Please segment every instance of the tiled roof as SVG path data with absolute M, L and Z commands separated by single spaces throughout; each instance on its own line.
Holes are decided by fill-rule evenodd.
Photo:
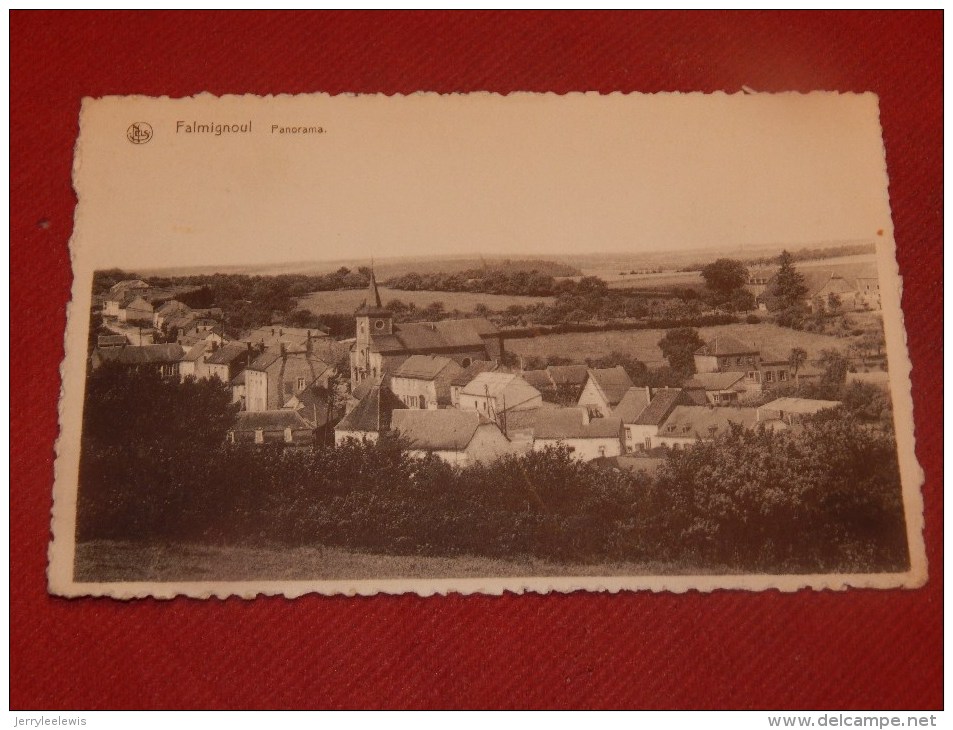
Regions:
M 412 355 L 402 363 L 395 373 L 393 377 L 423 380 L 432 380 L 436 378 L 447 368 L 459 369 L 459 365 L 449 358 L 431 355 Z
M 748 344 L 730 335 L 719 335 L 710 340 L 704 345 L 696 350 L 695 354 L 701 355 L 718 356 L 724 356 L 754 354 L 758 354 L 758 348 Z
M 597 438 L 610 438 L 619 436 L 622 428 L 622 421 L 619 417 L 595 418 L 586 424 L 583 409 L 579 408 L 557 408 L 555 409 L 539 409 L 534 427 L 534 438 L 541 440 L 576 439 Z
M 621 365 L 612 368 L 590 369 L 589 374 L 605 395 L 609 405 L 613 406 L 619 403 L 625 394 L 633 384 L 625 370 Z
M 246 356 L 249 351 L 248 346 L 244 343 L 228 343 L 212 351 L 212 352 L 206 360 L 207 364 L 229 364 L 242 356 Z
M 444 350 L 479 349 L 485 346 L 482 337 L 497 334 L 498 330 L 492 323 L 483 318 L 448 320 L 433 322 L 406 323 L 394 326 L 394 333 L 390 335 L 371 335 L 372 351 L 383 353 L 408 351 L 413 352 L 420 352 Z
M 433 451 L 461 451 L 466 449 L 480 425 L 491 423 L 475 411 L 465 411 L 454 409 L 443 409 L 439 410 L 402 410 L 393 412 L 392 428 L 400 433 L 410 448 Z
M 329 413 L 330 392 L 325 388 L 316 385 L 312 385 L 293 397 L 299 403 L 295 409 L 307 420 L 318 426 L 327 424 Z
M 102 334 L 97 336 L 97 343 L 99 347 L 107 347 L 120 346 L 128 344 L 128 340 L 126 336 L 121 334 Z
M 588 368 L 584 365 L 561 365 L 559 366 L 548 366 L 547 370 L 557 387 L 571 385 L 584 386 L 588 378 Z
M 622 399 L 613 410 L 613 414 L 622 419 L 622 423 L 633 423 L 649 404 L 649 396 L 648 389 L 644 387 L 632 386 L 625 394 Z
M 154 364 L 169 364 L 178 362 L 183 359 L 184 352 L 181 346 L 175 343 L 140 346 L 113 347 L 95 350 L 102 362 L 113 362 L 125 365 Z
M 682 390 L 678 388 L 664 388 L 654 392 L 650 403 L 634 421 L 635 425 L 656 425 L 662 424 L 682 398 Z
M 821 410 L 834 408 L 842 404 L 838 401 L 821 400 L 792 397 L 782 397 L 761 406 L 762 409 L 773 411 L 784 411 L 789 413 L 808 414 L 814 414 Z
M 488 397 L 495 399 L 504 398 L 510 401 L 505 404 L 507 409 L 515 408 L 528 402 L 539 398 L 540 394 L 538 390 L 529 385 L 523 378 L 516 374 L 503 372 L 484 372 L 479 374 L 468 384 L 462 389 L 461 393 L 469 396 Z
M 722 407 L 677 405 L 659 430 L 659 436 L 682 437 L 709 437 L 714 433 L 719 433 L 727 429 L 730 424 L 738 424 L 748 428 L 754 428 L 758 422 L 758 409 L 742 407 Z
M 451 381 L 451 386 L 466 386 L 475 377 L 483 372 L 495 371 L 499 366 L 496 362 L 481 360 L 475 360 L 454 377 Z
M 688 389 L 699 388 L 709 391 L 717 391 L 730 389 L 745 379 L 745 373 L 741 372 L 716 372 L 712 373 L 697 373 L 684 383 L 684 387 Z
M 550 390 L 554 388 L 554 384 L 547 370 L 543 369 L 539 370 L 526 370 L 521 372 L 520 375 L 525 381 L 538 390 Z
M 245 385 L 246 381 L 246 370 L 242 369 L 229 383 L 233 386 L 240 386 Z
M 297 411 L 289 409 L 278 409 L 280 410 L 260 411 L 255 412 L 243 411 L 238 413 L 232 431 L 254 431 L 260 429 L 266 431 L 282 430 L 289 428 L 294 430 L 312 428 L 311 424 L 301 417 Z
M 380 378 L 376 383 L 371 386 L 366 394 L 359 402 L 335 427 L 337 431 L 370 432 L 378 432 L 388 429 L 391 425 L 393 411 L 405 408 L 404 404 L 398 400 L 389 389 L 380 385 Z
M 172 299 L 162 304 L 155 312 L 163 317 L 175 312 L 190 312 L 191 308 L 187 305 L 177 300 Z
M 198 361 L 206 353 L 207 345 L 204 341 L 191 346 L 181 359 L 184 361 Z

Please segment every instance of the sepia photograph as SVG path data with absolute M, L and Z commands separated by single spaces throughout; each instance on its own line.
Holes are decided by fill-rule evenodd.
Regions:
M 116 597 L 413 593 L 918 587 L 926 581 L 920 471 L 915 456 L 910 382 L 877 97 L 871 94 L 740 94 L 573 94 L 104 98 L 84 100 L 73 172 L 78 204 L 71 247 L 74 281 L 67 326 L 49 573 L 51 593 Z

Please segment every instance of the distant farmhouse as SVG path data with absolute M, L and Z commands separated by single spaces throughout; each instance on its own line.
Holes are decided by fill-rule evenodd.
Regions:
M 855 267 L 802 267 L 797 269 L 803 278 L 806 291 L 800 302 L 810 311 L 829 308 L 830 296 L 834 294 L 843 311 L 855 311 L 859 309 L 879 310 L 881 306 L 879 280 L 875 265 L 862 264 Z M 750 271 L 746 287 L 755 297 L 760 309 L 772 309 L 774 297 L 772 293 L 777 275 L 777 268 L 759 268 Z

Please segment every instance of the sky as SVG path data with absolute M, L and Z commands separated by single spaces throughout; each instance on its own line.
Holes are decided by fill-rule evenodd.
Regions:
M 179 100 L 113 96 L 84 102 L 73 174 L 79 200 L 72 247 L 95 267 L 152 268 L 190 266 L 227 266 L 399 256 L 629 253 L 873 239 L 882 231 L 892 232 L 877 103 L 875 95 L 792 94 L 775 95 L 675 94 L 470 95 L 221 97 L 202 96 Z M 189 134 L 183 128 L 194 123 L 252 125 L 249 133 Z M 132 144 L 126 136 L 132 122 L 147 122 L 154 132 L 148 143 Z M 279 134 L 272 126 L 321 126 L 322 134 Z

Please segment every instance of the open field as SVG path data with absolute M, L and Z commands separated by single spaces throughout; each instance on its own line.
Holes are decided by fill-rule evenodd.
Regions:
M 419 291 L 408 291 L 379 287 L 380 296 L 385 306 L 391 299 L 398 299 L 406 304 L 412 303 L 419 308 L 423 308 L 434 302 L 442 302 L 446 311 L 459 310 L 465 312 L 471 311 L 479 304 L 483 304 L 493 311 L 501 311 L 512 305 L 527 305 L 554 300 L 550 297 L 516 296 L 461 292 Z M 366 298 L 366 289 L 344 290 L 314 292 L 299 298 L 298 305 L 317 314 L 323 313 L 352 314 Z
M 555 334 L 532 338 L 506 339 L 505 346 L 508 351 L 519 355 L 545 357 L 552 355 L 569 356 L 581 362 L 586 357 L 598 357 L 609 354 L 614 351 L 626 353 L 653 367 L 667 364 L 657 344 L 666 332 L 661 329 Z M 831 336 L 792 330 L 768 323 L 754 324 L 736 324 L 699 328 L 699 335 L 706 340 L 718 335 L 728 334 L 741 340 L 780 354 L 787 354 L 794 345 L 804 348 L 812 360 L 824 349 L 846 350 L 849 341 Z
M 704 286 L 704 282 L 699 271 L 682 272 L 678 271 L 668 271 L 652 274 L 622 274 L 625 268 L 604 266 L 582 269 L 584 275 L 601 277 L 613 288 L 631 287 L 636 288 L 662 288 L 673 287 L 700 288 Z M 835 271 L 843 275 L 855 275 L 860 270 L 876 270 L 876 257 L 874 253 L 869 253 L 818 260 L 796 262 L 795 267 L 800 270 L 828 270 Z M 773 269 L 773 266 L 752 266 L 748 269 L 760 270 Z
M 78 582 L 152 581 L 159 582 L 184 581 L 301 580 L 344 580 L 418 578 L 456 578 L 554 576 L 668 575 L 695 573 L 723 573 L 728 571 L 703 570 L 656 562 L 590 565 L 556 564 L 530 558 L 507 560 L 468 556 L 444 557 L 388 555 L 353 552 L 337 548 L 269 546 L 249 547 L 229 547 L 177 544 L 142 544 L 114 541 L 77 543 L 74 579 Z

